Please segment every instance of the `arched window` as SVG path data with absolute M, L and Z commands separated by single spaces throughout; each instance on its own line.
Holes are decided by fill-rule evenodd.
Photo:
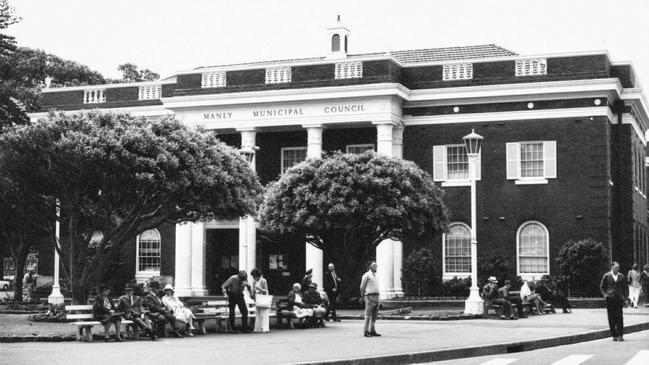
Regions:
M 547 228 L 541 223 L 532 221 L 522 224 L 519 229 L 517 235 L 518 274 L 525 279 L 539 278 L 545 274 L 549 274 L 549 236 Z
M 470 241 L 471 233 L 470 229 L 466 224 L 457 222 L 450 225 L 449 230 L 443 237 L 443 275 L 445 279 L 449 279 L 454 276 L 465 277 L 471 273 L 471 254 Z
M 332 37 L 331 44 L 331 50 L 332 52 L 336 52 L 340 51 L 340 37 L 338 34 L 334 34 Z
M 144 232 L 137 236 L 137 246 L 136 258 L 137 256 L 136 265 L 137 265 L 136 272 L 149 275 L 147 276 L 155 276 L 160 275 L 161 259 L 161 237 L 159 231 L 156 229 L 152 229 Z

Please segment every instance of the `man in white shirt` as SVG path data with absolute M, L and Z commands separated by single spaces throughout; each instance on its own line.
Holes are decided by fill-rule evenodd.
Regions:
M 360 287 L 360 293 L 362 298 L 363 296 L 365 303 L 365 316 L 364 337 L 375 337 L 382 336 L 375 331 L 375 323 L 377 318 L 379 306 L 379 290 L 378 279 L 376 275 L 377 267 L 376 262 L 372 261 L 369 266 L 369 270 L 363 275 Z

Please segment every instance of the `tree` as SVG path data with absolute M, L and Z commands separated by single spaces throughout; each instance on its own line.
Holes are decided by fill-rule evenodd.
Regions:
M 556 259 L 556 261 L 559 267 L 560 279 L 563 285 L 567 284 L 570 295 L 600 296 L 599 289 L 599 285 L 602 274 L 608 270 L 608 260 L 607 252 L 603 244 L 590 238 L 582 240 L 571 240 L 563 244 Z
M 116 82 L 130 82 L 153 81 L 158 80 L 160 76 L 156 73 L 148 69 L 138 70 L 138 67 L 134 64 L 128 63 L 118 65 L 118 70 L 123 73 L 122 80 L 116 80 Z
M 406 234 L 420 234 L 427 230 L 438 232 L 445 230 L 448 223 L 447 212 L 442 200 L 442 192 L 434 184 L 429 174 L 423 171 L 412 162 L 381 156 L 370 151 L 361 155 L 336 153 L 326 157 L 308 160 L 290 169 L 268 187 L 260 213 L 260 228 L 270 235 L 299 237 L 323 250 L 325 262 L 334 262 L 345 280 L 341 293 L 347 295 L 357 292 L 357 281 L 366 267 L 365 262 L 371 258 L 377 245 L 385 239 L 401 240 Z
M 90 290 L 107 270 L 124 245 L 142 232 L 165 223 L 173 224 L 204 219 L 233 219 L 255 212 L 262 191 L 257 177 L 237 151 L 218 141 L 212 133 L 201 130 L 190 130 L 171 117 L 151 121 L 126 114 L 117 114 L 92 111 L 73 115 L 51 113 L 48 118 L 25 126 L 18 126 L 0 136 L 0 174 L 14 182 L 28 187 L 50 205 L 56 200 L 60 202 L 62 231 L 60 243 L 54 246 L 64 259 L 62 265 L 71 283 L 73 302 L 82 304 L 87 300 Z
M 513 284 L 516 284 L 516 268 L 506 252 L 493 252 L 487 256 L 478 256 L 478 285 L 486 284 L 488 277 L 495 276 L 501 284 L 506 280 L 511 280 Z
M 47 240 L 48 229 L 54 221 L 54 215 L 52 214 L 49 221 L 39 221 L 45 216 L 48 209 L 43 200 L 35 194 L 24 189 L 5 178 L 0 177 L 0 222 L 0 242 L 10 253 L 14 261 L 16 270 L 14 292 L 14 301 L 22 301 L 23 286 L 22 276 L 30 249 L 36 242 Z

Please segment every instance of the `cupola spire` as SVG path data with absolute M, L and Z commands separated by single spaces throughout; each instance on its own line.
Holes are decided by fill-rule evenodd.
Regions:
M 329 47 L 327 58 L 330 59 L 338 59 L 347 57 L 350 31 L 341 21 L 341 17 L 338 13 L 336 24 L 332 26 L 327 27 Z

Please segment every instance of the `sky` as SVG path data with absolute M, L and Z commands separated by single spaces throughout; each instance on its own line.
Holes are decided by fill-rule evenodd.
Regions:
M 23 46 L 42 49 L 57 56 L 84 64 L 108 77 L 118 78 L 117 65 L 128 62 L 156 71 L 164 77 L 200 66 L 221 65 L 256 61 L 325 56 L 329 46 L 325 27 L 335 24 L 336 16 L 340 13 L 343 23 L 351 30 L 349 54 L 494 43 L 522 55 L 534 55 L 608 50 L 612 62 L 631 61 L 642 84 L 649 85 L 649 0 L 588 1 L 576 0 L 454 0 L 450 1 L 380 0 L 175 0 L 122 0 L 100 1 L 76 0 L 9 0 L 23 21 L 6 29 Z

